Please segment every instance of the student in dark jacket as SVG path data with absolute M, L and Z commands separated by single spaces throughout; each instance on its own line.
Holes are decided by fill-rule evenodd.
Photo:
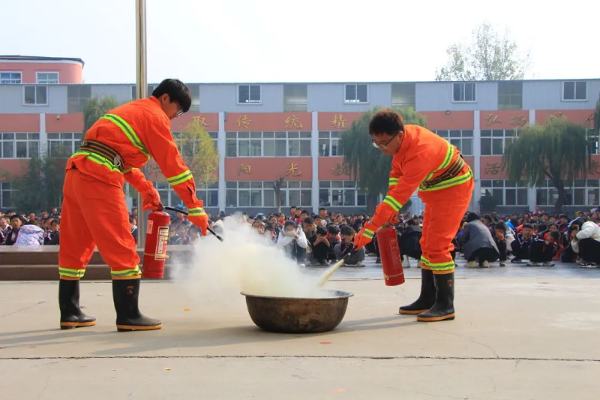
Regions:
M 530 248 L 534 240 L 533 235 L 533 227 L 530 223 L 526 223 L 522 225 L 521 232 L 517 234 L 517 238 L 511 243 L 511 246 L 514 257 L 511 261 L 513 263 L 521 263 L 523 259 L 530 259 Z
M 458 239 L 464 250 L 465 257 L 468 261 L 466 266 L 472 268 L 478 266 L 488 268 L 490 267 L 490 263 L 498 259 L 499 255 L 498 249 L 496 245 L 489 229 L 481 220 L 478 213 L 470 212 L 466 219 L 467 224 L 462 234 Z

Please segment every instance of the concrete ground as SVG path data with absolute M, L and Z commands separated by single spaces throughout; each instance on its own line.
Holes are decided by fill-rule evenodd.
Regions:
M 110 282 L 82 282 L 82 306 L 99 320 L 95 327 L 66 331 L 58 330 L 57 282 L 2 282 L 0 286 L 0 399 L 325 399 L 599 399 L 600 394 L 600 270 L 583 270 L 567 264 L 549 268 L 514 267 L 470 270 L 460 267 L 455 275 L 457 320 L 434 323 L 418 323 L 414 317 L 397 315 L 398 306 L 413 301 L 418 294 L 420 271 L 414 267 L 406 271 L 407 283 L 396 287 L 385 287 L 379 267 L 369 258 L 367 268 L 341 270 L 327 286 L 353 293 L 345 318 L 335 331 L 320 334 L 300 335 L 265 333 L 254 326 L 248 315 L 243 295 L 214 289 L 206 293 L 193 293 L 181 282 L 142 282 L 141 311 L 163 320 L 164 327 L 161 331 L 116 333 Z

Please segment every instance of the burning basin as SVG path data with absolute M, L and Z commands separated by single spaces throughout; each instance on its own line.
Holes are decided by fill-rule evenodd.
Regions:
M 331 290 L 323 290 L 319 297 L 280 297 L 264 296 L 242 293 L 246 298 L 247 307 L 251 318 L 255 324 L 263 330 L 280 333 L 315 333 L 329 331 L 337 327 L 342 320 L 346 312 L 349 297 L 353 297 L 353 293 Z

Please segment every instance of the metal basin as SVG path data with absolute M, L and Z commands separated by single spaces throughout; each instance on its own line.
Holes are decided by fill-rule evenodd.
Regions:
M 263 330 L 280 333 L 313 333 L 329 331 L 337 327 L 344 317 L 348 304 L 348 300 L 353 294 L 348 292 L 329 290 L 323 290 L 323 297 L 317 298 L 300 298 L 261 296 L 240 293 L 246 297 L 247 307 L 251 318 L 255 324 Z

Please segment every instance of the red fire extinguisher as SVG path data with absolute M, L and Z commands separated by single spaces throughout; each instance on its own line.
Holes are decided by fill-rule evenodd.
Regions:
M 394 286 L 399 285 L 405 282 L 400 251 L 395 228 L 391 226 L 384 226 L 377 231 L 377 237 L 381 261 L 383 269 L 385 284 L 388 286 Z
M 145 245 L 143 261 L 143 276 L 149 278 L 162 279 L 164 275 L 165 262 L 168 257 L 167 252 L 167 244 L 169 235 L 170 215 L 161 211 L 154 211 L 149 214 L 147 226 L 146 240 Z

